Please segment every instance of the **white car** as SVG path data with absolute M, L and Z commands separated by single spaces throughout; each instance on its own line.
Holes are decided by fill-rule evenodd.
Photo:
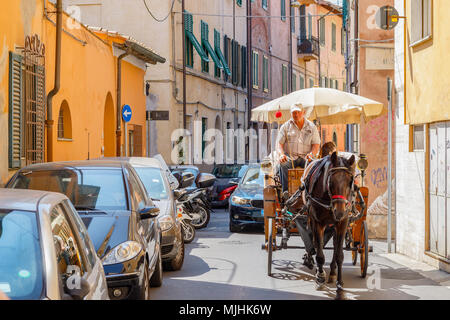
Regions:
M 0 189 L 0 291 L 10 299 L 27 300 L 43 299 L 58 300 L 68 299 L 85 300 L 105 300 L 109 299 L 106 281 L 103 266 L 95 251 L 84 224 L 68 198 L 64 194 L 50 192 L 14 189 Z

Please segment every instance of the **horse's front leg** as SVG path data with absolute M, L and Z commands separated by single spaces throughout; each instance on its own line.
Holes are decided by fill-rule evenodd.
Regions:
M 342 267 L 344 258 L 343 247 L 344 240 L 347 229 L 348 219 L 345 220 L 340 222 L 336 227 L 336 238 L 335 245 L 336 259 L 338 271 L 336 286 L 337 286 L 338 293 L 344 291 L 343 286 L 344 284 L 342 278 Z
M 316 259 L 318 270 L 317 268 L 316 277 L 316 283 L 320 286 L 321 286 L 325 283 L 326 279 L 326 274 L 323 269 L 323 266 L 325 262 L 325 258 L 323 250 L 323 245 L 324 241 L 323 240 L 325 227 L 320 225 L 316 223 L 314 230 L 314 236 L 316 251 Z
M 337 278 L 336 272 L 337 260 L 337 247 L 338 249 L 337 241 L 337 237 L 335 236 L 333 236 L 333 255 L 332 260 L 330 266 L 330 272 L 328 280 L 328 283 L 331 283 L 336 282 Z

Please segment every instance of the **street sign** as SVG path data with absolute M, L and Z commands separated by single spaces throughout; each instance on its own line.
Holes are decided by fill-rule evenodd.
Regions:
M 384 6 L 380 8 L 376 14 L 376 22 L 379 28 L 383 29 L 384 30 L 390 30 L 396 27 L 399 21 L 399 16 L 398 12 L 394 7 L 390 6 Z
M 128 105 L 124 105 L 122 108 L 122 117 L 124 122 L 126 123 L 130 121 L 132 116 L 132 111 L 130 106 Z
M 147 111 L 147 120 L 158 121 L 165 120 L 169 120 L 169 111 Z

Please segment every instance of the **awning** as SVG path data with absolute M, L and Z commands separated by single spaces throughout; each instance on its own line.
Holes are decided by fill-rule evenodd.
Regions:
M 202 39 L 202 43 L 205 47 L 208 52 L 212 58 L 217 68 L 223 69 L 223 66 L 221 62 L 218 58 L 215 52 L 212 48 L 208 40 L 206 39 Z
M 231 72 L 226 61 L 224 56 L 220 49 L 220 47 L 216 45 L 215 47 L 215 51 L 218 57 L 222 63 L 224 71 L 225 71 L 228 76 L 231 76 Z
M 206 54 L 203 50 L 200 44 L 196 38 L 195 37 L 193 33 L 187 30 L 185 31 L 187 36 L 195 48 L 201 58 L 204 62 L 208 62 L 210 61 Z

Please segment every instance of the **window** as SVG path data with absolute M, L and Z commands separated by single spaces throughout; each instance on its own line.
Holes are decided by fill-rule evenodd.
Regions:
M 204 153 L 206 146 L 205 134 L 207 129 L 207 124 L 208 118 L 202 117 L 202 156 L 204 159 Z
M 309 81 L 309 87 L 312 88 L 314 87 L 314 79 L 310 78 Z
M 281 19 L 282 21 L 286 21 L 286 0 L 281 0 Z
M 81 259 L 79 247 L 72 229 L 69 222 L 64 214 L 61 206 L 57 205 L 52 210 L 50 214 L 50 221 L 57 262 L 59 276 L 64 281 L 70 276 L 68 267 L 78 267 L 81 277 L 86 271 L 85 265 Z
M 242 5 L 242 0 L 236 0 L 237 5 L 241 7 Z
M 67 101 L 64 100 L 60 108 L 60 110 L 58 118 L 58 127 L 57 129 L 58 139 L 72 139 L 72 130 L 71 119 L 70 110 Z
M 410 140 L 412 140 L 410 151 L 424 151 L 424 146 L 425 134 L 424 125 L 411 125 L 410 128 Z
M 319 25 L 320 33 L 320 40 L 319 40 L 321 45 L 324 46 L 325 46 L 325 19 L 323 18 L 321 19 L 320 20 L 320 27 Z
M 291 29 L 291 33 L 295 33 L 295 7 L 290 6 L 290 15 Z
M 336 24 L 332 23 L 332 51 L 336 51 Z
M 262 0 L 262 8 L 266 10 L 268 9 L 268 0 Z
M 45 61 L 44 54 L 40 48 L 29 48 L 29 43 L 35 40 L 40 41 L 38 38 L 32 37 L 33 40 L 27 41 L 22 55 L 11 52 L 9 54 L 9 108 L 8 112 L 9 122 L 8 128 L 9 148 L 8 152 L 9 168 L 16 169 L 29 164 L 44 162 L 44 149 L 45 91 Z
M 268 58 L 267 56 L 263 56 L 263 90 L 264 92 L 268 92 L 269 84 L 269 75 L 268 77 L 269 69 Z
M 311 39 L 312 37 L 312 15 L 310 14 L 308 14 L 308 38 Z
M 346 40 L 346 33 L 344 29 L 345 28 L 341 28 L 341 53 L 343 56 L 345 52 Z
M 224 39 L 224 57 L 227 65 L 230 66 L 232 62 L 232 56 L 231 51 L 232 53 L 231 39 L 227 36 L 225 34 Z M 225 76 L 225 81 L 229 82 L 232 78 L 231 75 L 231 71 L 230 74 L 226 73 Z
M 295 73 L 293 73 L 292 76 L 291 87 L 292 85 L 291 92 L 298 90 L 297 89 L 297 80 L 296 82 L 297 77 Z
M 304 77 L 300 75 L 299 77 L 300 83 L 300 89 L 305 89 L 305 81 Z
M 139 183 L 138 179 L 131 170 L 126 169 L 129 178 L 130 198 L 132 199 L 132 203 L 134 199 L 135 200 L 134 204 L 137 206 L 133 209 L 138 212 L 143 209 L 145 208 L 147 200 L 147 196 L 142 187 Z
M 237 86 L 240 84 L 241 77 L 240 76 L 240 71 L 241 65 L 240 54 L 241 54 L 240 50 L 240 46 L 237 41 L 233 40 L 231 41 L 232 47 L 232 83 Z
M 202 48 L 208 58 L 209 58 L 209 54 L 205 44 L 204 39 L 208 39 L 209 31 L 208 33 L 209 26 L 203 21 L 201 21 L 201 38 Z M 202 72 L 209 73 L 209 59 L 208 61 L 202 60 L 201 63 L 201 68 Z
M 194 63 L 193 56 L 193 49 L 194 47 L 201 58 L 203 62 L 209 62 L 209 59 L 207 55 L 193 33 L 193 18 L 191 13 L 185 12 L 184 16 L 185 22 L 185 41 L 186 47 L 185 45 L 186 53 L 185 51 L 186 57 L 186 65 L 192 68 Z
M 258 89 L 259 87 L 259 77 L 258 79 L 259 73 L 258 67 L 259 65 L 259 54 L 257 51 L 253 51 L 252 54 L 252 76 L 253 82 L 252 84 L 254 89 Z
M 220 34 L 215 28 L 214 33 L 214 49 L 216 53 L 222 64 L 226 76 L 230 76 L 231 75 L 231 71 L 230 70 L 226 59 L 220 48 Z M 219 78 L 220 78 L 221 74 L 220 69 L 216 64 L 215 71 L 215 76 Z
M 301 5 L 299 9 L 299 20 L 300 38 L 305 40 L 307 32 L 306 27 L 306 9 L 305 5 Z
M 245 46 L 242 46 L 241 49 L 241 71 L 242 69 L 241 78 L 241 86 L 242 88 L 246 88 L 247 80 L 247 50 Z
M 432 0 L 411 0 L 411 38 L 413 44 L 422 40 L 426 39 L 432 35 Z
M 287 84 L 288 78 L 288 69 L 287 65 L 283 64 L 282 65 L 282 95 L 284 95 L 288 93 L 287 86 L 288 88 L 288 82 Z

